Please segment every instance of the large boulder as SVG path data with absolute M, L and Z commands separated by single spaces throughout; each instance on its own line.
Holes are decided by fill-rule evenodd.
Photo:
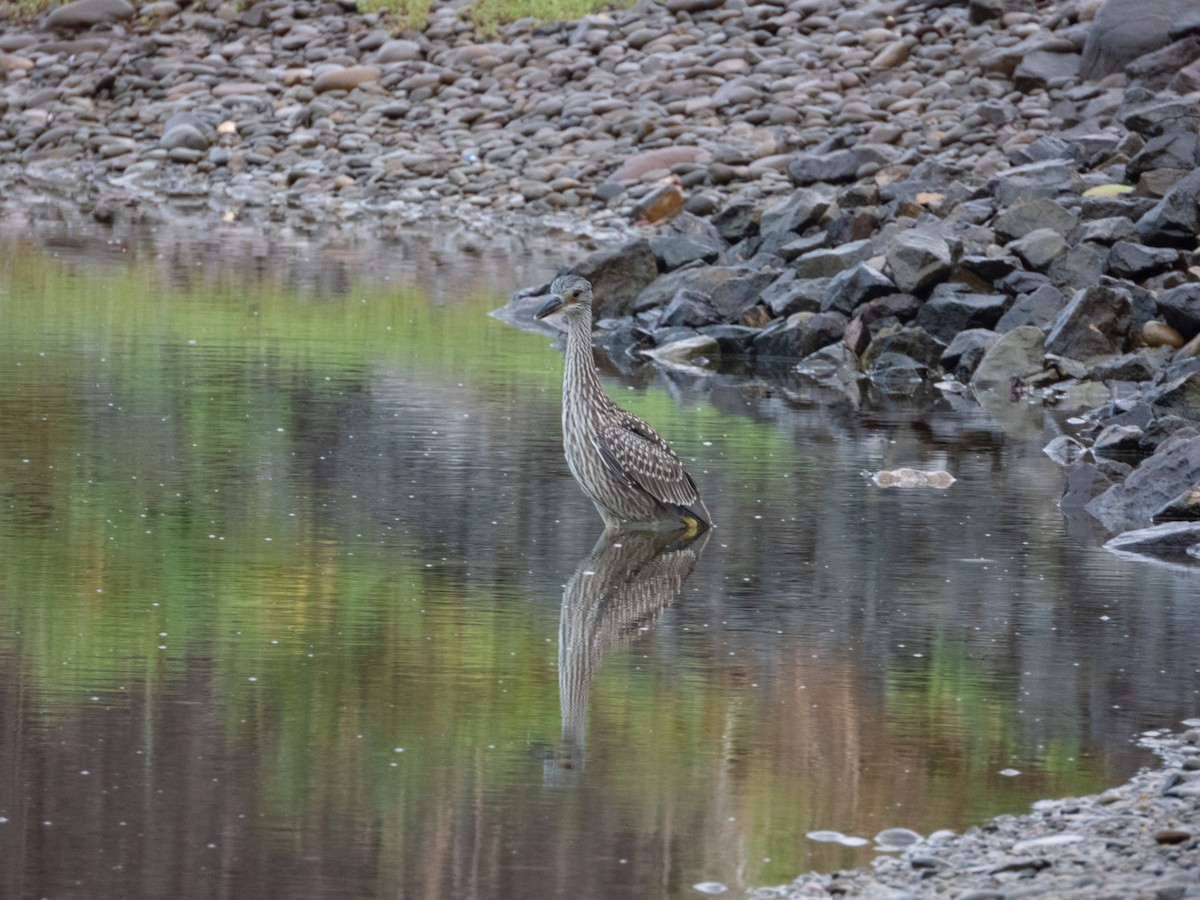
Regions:
M 952 267 L 952 253 L 946 241 L 937 233 L 918 230 L 910 230 L 899 234 L 886 255 L 887 269 L 899 291 L 907 293 L 921 293 L 947 279 Z
M 1098 79 L 1123 70 L 1127 64 L 1141 56 L 1165 46 L 1170 42 L 1170 30 L 1173 24 L 1193 8 L 1195 0 L 1106 0 L 1093 21 L 1084 46 L 1079 74 L 1082 79 Z
M 596 252 L 572 268 L 571 272 L 586 278 L 593 284 L 595 318 L 618 317 L 631 314 L 634 309 L 634 300 L 658 277 L 658 266 L 655 254 L 648 241 L 639 239 L 615 248 Z
M 1020 325 L 1004 334 L 987 350 L 975 371 L 971 381 L 972 386 L 978 391 L 992 391 L 1005 397 L 1009 396 L 1017 383 L 1042 371 L 1044 367 L 1045 339 L 1042 330 L 1032 325 Z
M 1180 496 L 1193 489 L 1200 481 L 1200 438 L 1193 429 L 1183 429 L 1161 443 L 1156 452 L 1135 469 L 1124 481 L 1110 488 L 1087 504 L 1085 508 L 1110 531 L 1117 532 L 1150 527 L 1160 511 L 1173 505 Z
M 1175 183 L 1157 204 L 1138 219 L 1137 228 L 1142 240 L 1149 245 L 1178 247 L 1185 249 L 1194 249 L 1196 242 L 1196 237 L 1200 230 L 1200 168 L 1197 168 Z
M 1046 339 L 1046 351 L 1086 363 L 1096 362 L 1121 352 L 1129 330 L 1132 316 L 1132 302 L 1129 292 L 1119 286 L 1099 285 L 1079 291 L 1061 312 Z
M 944 343 L 948 343 L 961 331 L 971 328 L 994 329 L 1010 302 L 1010 298 L 1002 294 L 987 294 L 965 293 L 950 289 L 955 285 L 941 285 L 921 308 L 917 316 L 916 324 Z

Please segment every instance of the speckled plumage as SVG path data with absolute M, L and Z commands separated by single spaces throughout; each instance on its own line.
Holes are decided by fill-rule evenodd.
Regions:
M 551 284 L 552 299 L 535 314 L 539 319 L 556 312 L 563 312 L 568 326 L 563 389 L 563 421 L 564 450 L 568 465 L 585 494 L 593 501 L 610 531 L 624 524 L 639 525 L 676 524 L 693 529 L 711 527 L 711 516 L 699 496 L 695 483 L 672 448 L 643 420 L 618 406 L 603 391 L 593 361 L 591 339 L 591 284 L 580 276 L 561 276 Z

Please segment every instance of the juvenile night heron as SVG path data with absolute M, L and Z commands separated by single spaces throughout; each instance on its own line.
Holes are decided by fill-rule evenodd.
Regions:
M 562 311 L 568 327 L 563 388 L 562 428 L 565 455 L 569 468 L 586 495 L 592 500 L 610 532 L 624 524 L 660 527 L 674 525 L 695 532 L 712 526 L 710 514 L 698 494 L 696 485 L 671 447 L 644 421 L 618 406 L 604 393 L 593 361 L 591 337 L 592 315 L 592 285 L 583 277 L 567 275 L 556 278 L 551 286 L 552 298 L 534 314 L 537 320 Z

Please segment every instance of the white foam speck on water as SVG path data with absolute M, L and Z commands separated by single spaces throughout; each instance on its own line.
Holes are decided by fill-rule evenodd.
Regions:
M 709 882 L 703 882 L 693 885 L 693 889 L 701 893 L 714 895 L 724 893 L 729 888 L 720 882 L 711 881 Z

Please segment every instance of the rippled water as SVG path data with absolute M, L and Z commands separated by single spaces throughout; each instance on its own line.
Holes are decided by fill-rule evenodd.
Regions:
M 806 838 L 818 830 L 870 838 L 885 827 L 961 828 L 1048 796 L 1101 790 L 1146 761 L 1129 743 L 1139 729 L 1169 726 L 1198 710 L 1200 629 L 1194 576 L 1106 554 L 1083 523 L 1065 523 L 1056 505 L 1063 474 L 1040 450 L 1068 415 L 1023 405 L 989 410 L 932 391 L 904 398 L 832 394 L 790 377 L 674 376 L 649 367 L 605 378 L 612 395 L 650 420 L 685 454 L 719 528 L 691 545 L 636 536 L 597 543 L 601 522 L 568 475 L 558 444 L 561 357 L 547 335 L 517 331 L 488 316 L 512 288 L 550 276 L 558 260 L 481 245 L 451 253 L 428 242 L 313 248 L 175 235 L 130 242 L 0 238 L 0 896 L 21 897 L 687 896 L 706 881 L 736 889 L 869 860 L 875 851 Z M 897 466 L 948 470 L 959 480 L 948 490 L 880 489 L 867 475 Z

